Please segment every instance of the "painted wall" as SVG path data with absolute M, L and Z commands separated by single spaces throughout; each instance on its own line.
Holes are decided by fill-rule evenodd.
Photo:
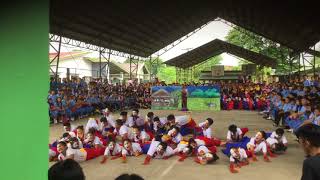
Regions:
M 93 76 L 93 74 L 97 74 L 97 72 L 93 71 L 92 70 L 92 62 L 87 60 L 79 59 L 81 58 L 75 58 L 77 59 L 73 59 L 61 60 L 59 63 L 59 67 L 58 71 L 59 77 L 64 78 L 66 77 L 67 72 L 67 68 L 70 68 L 70 73 L 71 75 L 75 75 L 75 74 L 82 78 L 82 77 L 87 76 Z M 56 71 L 56 63 L 54 60 L 51 67 L 54 72 Z M 51 74 L 51 71 L 50 72 Z

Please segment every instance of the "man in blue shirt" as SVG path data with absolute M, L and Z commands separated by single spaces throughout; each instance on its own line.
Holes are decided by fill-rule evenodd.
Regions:
M 304 83 L 303 81 L 304 87 L 308 87 L 311 86 L 310 81 L 307 76 L 304 76 Z

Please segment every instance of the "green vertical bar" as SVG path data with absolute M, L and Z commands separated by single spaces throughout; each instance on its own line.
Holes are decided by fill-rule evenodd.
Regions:
M 1 145 L 0 152 L 1 156 L 0 179 L 5 180 L 43 180 L 47 179 L 48 162 L 48 129 L 49 123 L 48 118 L 48 107 L 46 102 L 46 98 L 49 86 L 48 55 L 48 28 L 49 14 L 48 1 L 44 0 L 33 4 L 29 1 L 18 5 L 4 5 L 1 10 L 0 17 L 1 26 L 0 31 L 0 91 L 1 101 L 0 105 L 1 123 Z

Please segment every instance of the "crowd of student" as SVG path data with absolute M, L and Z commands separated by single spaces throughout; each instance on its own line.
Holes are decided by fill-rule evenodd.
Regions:
M 287 141 L 284 135 L 284 130 L 280 128 L 273 132 L 267 133 L 263 131 L 259 131 L 255 136 L 250 138 L 245 136 L 248 131 L 247 127 L 241 129 L 234 125 L 230 125 L 228 131 L 226 140 L 220 140 L 212 136 L 212 125 L 215 121 L 211 118 L 207 118 L 203 123 L 196 124 L 190 114 L 179 116 L 175 116 L 171 114 L 166 117 L 160 118 L 156 116 L 153 112 L 149 112 L 144 119 L 135 108 L 129 116 L 125 111 L 120 113 L 119 118 L 115 118 L 109 109 L 103 109 L 103 115 L 96 114 L 94 118 L 90 118 L 85 126 L 71 127 L 70 123 L 63 123 L 65 132 L 61 138 L 49 145 L 49 160 L 55 160 L 62 161 L 66 159 L 73 159 L 78 162 L 81 162 L 95 158 L 101 157 L 101 164 L 106 163 L 109 158 L 112 160 L 120 158 L 123 163 L 127 162 L 127 156 L 139 156 L 146 153 L 145 161 L 141 164 L 146 165 L 150 163 L 151 159 L 167 159 L 173 156 L 179 156 L 178 161 L 183 161 L 189 157 L 193 157 L 195 162 L 203 165 L 213 163 L 220 158 L 216 155 L 218 146 L 224 147 L 222 151 L 230 158 L 230 171 L 234 173 L 239 172 L 239 167 L 244 166 L 249 164 L 249 158 L 251 157 L 253 161 L 257 161 L 256 154 L 262 152 L 265 161 L 269 162 L 270 160 L 268 156 L 275 157 L 274 153 L 285 152 L 287 145 Z
M 60 122 L 64 122 L 81 118 L 91 115 L 96 111 L 100 111 L 104 108 L 108 107 L 117 110 L 122 110 L 135 107 L 138 108 L 151 108 L 150 90 L 151 84 L 139 84 L 135 82 L 124 85 L 118 84 L 114 84 L 102 83 L 98 81 L 92 82 L 88 84 L 82 79 L 72 79 L 71 81 L 63 80 L 64 81 L 59 80 L 58 83 L 51 78 L 50 87 L 50 91 L 48 96 L 49 114 L 51 121 L 55 123 Z
M 260 113 L 265 118 L 273 121 L 273 125 L 277 127 L 280 125 L 286 128 L 289 128 L 291 132 L 295 131 L 300 126 L 307 123 L 313 123 L 320 126 L 320 93 L 319 82 L 313 79 L 309 80 L 306 76 L 301 82 L 297 79 L 282 83 L 278 82 L 269 84 L 256 84 L 252 83 L 240 84 L 232 83 L 234 84 L 225 84 L 221 86 L 221 99 L 222 109 L 227 110 L 231 110 L 235 109 L 242 110 L 256 110 L 261 111 Z

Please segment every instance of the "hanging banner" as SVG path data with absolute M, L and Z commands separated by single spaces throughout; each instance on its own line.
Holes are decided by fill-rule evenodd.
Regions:
M 187 101 L 187 105 L 189 110 L 211 110 L 220 111 L 220 86 L 187 86 L 188 97 Z M 182 86 L 154 86 L 151 89 L 152 96 L 151 94 L 152 101 L 152 109 L 157 110 L 161 109 L 162 110 L 176 110 L 181 108 L 181 94 Z

